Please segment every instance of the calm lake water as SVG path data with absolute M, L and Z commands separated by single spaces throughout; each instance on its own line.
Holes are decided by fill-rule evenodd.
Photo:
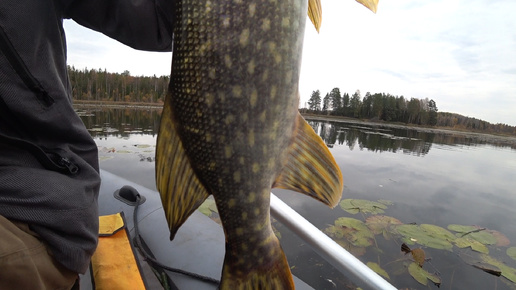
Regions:
M 516 289 L 516 167 L 516 141 L 502 138 L 489 138 L 485 136 L 411 129 L 400 126 L 383 126 L 357 122 L 341 122 L 317 120 L 307 120 L 329 146 L 342 171 L 345 184 L 341 206 L 331 210 L 318 202 L 300 194 L 282 190 L 272 190 L 283 200 L 365 263 L 373 263 L 383 270 L 389 281 L 398 288 L 419 289 L 437 289 L 436 285 L 424 276 L 437 277 L 441 289 Z M 80 115 L 99 147 L 101 168 L 154 190 L 154 154 L 160 111 L 151 109 L 82 109 Z M 353 288 L 352 282 L 319 257 L 305 244 L 277 222 L 273 224 L 280 233 L 282 246 L 287 254 L 293 273 L 317 289 L 340 289 Z M 400 250 L 403 242 L 413 249 L 422 248 L 425 256 L 422 268 L 410 266 L 414 261 L 413 253 L 405 254 Z M 487 272 L 501 273 L 500 277 Z

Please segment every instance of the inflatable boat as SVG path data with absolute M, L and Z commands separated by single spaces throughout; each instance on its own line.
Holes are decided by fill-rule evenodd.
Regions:
M 220 277 L 224 258 L 225 246 L 225 239 L 222 227 L 199 211 L 195 211 L 178 231 L 174 240 L 170 241 L 168 228 L 158 192 L 154 191 L 103 170 L 101 172 L 102 183 L 98 200 L 100 217 L 120 213 L 125 217 L 125 228 L 132 245 L 136 244 L 138 248 L 143 248 L 143 256 L 140 249 L 134 251 L 138 266 L 147 289 L 163 289 L 163 284 L 169 289 L 218 289 L 217 281 Z M 272 194 L 271 199 L 271 214 L 279 221 L 289 228 L 314 249 L 317 253 L 347 276 L 357 285 L 365 289 L 395 289 L 393 286 L 337 244 L 278 198 Z M 80 277 L 80 290 L 96 289 L 91 265 L 89 271 Z M 297 289 L 314 289 L 297 277 L 293 277 Z M 117 279 L 126 279 L 123 277 L 113 277 Z

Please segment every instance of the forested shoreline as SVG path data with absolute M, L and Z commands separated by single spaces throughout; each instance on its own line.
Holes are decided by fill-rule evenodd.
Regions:
M 426 99 L 406 98 L 402 96 L 395 96 L 385 93 L 366 93 L 362 99 L 359 89 L 350 96 L 348 93 L 341 94 L 339 88 L 335 88 L 322 98 L 319 90 L 314 91 L 304 108 L 299 109 L 303 113 L 310 113 L 320 115 L 340 116 L 360 119 L 364 120 L 394 122 L 426 126 L 439 127 L 488 133 L 516 135 L 516 127 L 505 124 L 493 124 L 483 120 L 454 113 L 438 112 L 436 101 Z M 72 88 L 73 100 L 85 103 L 117 103 L 162 104 L 165 98 L 170 78 L 166 76 L 132 76 L 128 70 L 123 73 L 111 73 L 101 69 L 77 69 L 73 66 L 68 66 L 68 71 Z
M 405 98 L 404 96 L 396 96 L 386 93 L 373 93 L 367 92 L 362 99 L 360 90 L 355 91 L 351 96 L 347 93 L 341 93 L 339 88 L 334 88 L 322 98 L 319 90 L 313 91 L 309 99 L 304 108 L 300 109 L 301 112 L 319 115 L 324 115 L 339 116 L 374 121 L 380 121 L 410 124 L 422 126 L 437 127 L 488 133 L 511 135 L 516 135 L 516 127 L 501 123 L 493 124 L 487 121 L 454 113 L 444 112 L 438 112 L 437 103 L 432 99 Z

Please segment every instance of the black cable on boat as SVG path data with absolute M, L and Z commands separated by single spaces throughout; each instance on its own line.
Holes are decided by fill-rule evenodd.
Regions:
M 145 249 L 142 245 L 141 237 L 139 234 L 137 218 L 137 211 L 140 203 L 141 197 L 138 193 L 136 196 L 136 201 L 134 210 L 133 215 L 135 235 L 135 241 L 137 246 L 140 250 L 141 253 L 147 261 L 151 262 L 153 265 L 168 271 L 185 275 L 199 280 L 213 284 L 219 285 L 220 281 L 216 279 L 198 274 L 167 266 L 158 261 L 149 255 Z

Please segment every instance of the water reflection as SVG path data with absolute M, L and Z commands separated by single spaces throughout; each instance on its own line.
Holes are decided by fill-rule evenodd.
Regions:
M 135 110 L 134 108 L 86 108 L 84 109 L 77 110 L 77 112 L 83 121 L 86 127 L 94 138 L 107 138 L 108 136 L 121 137 L 128 137 L 132 134 L 143 134 L 155 136 L 157 134 L 160 120 L 161 110 L 148 108 Z
M 503 233 L 513 244 L 516 239 L 516 226 L 513 222 L 516 212 L 516 203 L 514 171 L 516 164 L 515 151 L 501 148 L 506 147 L 516 149 L 514 139 L 466 133 L 388 125 L 383 126 L 360 122 L 340 122 L 316 120 L 307 120 L 329 146 L 342 171 L 345 183 L 343 197 L 369 200 L 388 199 L 394 204 L 384 213 L 405 223 L 430 224 L 446 228 L 449 224 L 476 225 Z M 160 110 L 105 109 L 80 111 L 81 117 L 99 146 L 101 168 L 155 190 L 154 165 L 155 144 L 160 116 Z M 282 233 L 281 243 L 295 274 L 301 277 L 316 289 L 342 289 L 353 288 L 345 276 L 334 269 L 281 224 L 275 223 L 275 227 Z M 450 289 L 502 289 L 514 289 L 514 283 L 492 276 L 466 264 L 458 257 L 456 253 L 473 250 L 454 248 L 454 253 L 425 247 L 425 252 L 432 257 L 431 266 L 442 273 L 443 288 Z M 388 271 L 392 282 L 398 288 L 423 289 L 407 272 L 406 267 L 398 269 L 392 266 L 401 264 L 392 262 L 408 258 L 400 252 L 401 241 L 396 237 L 388 239 L 377 235 L 375 242 L 360 259 L 365 263 L 375 261 Z M 314 202 L 311 198 L 285 190 L 273 190 L 283 200 L 320 229 L 325 229 L 340 217 L 352 217 L 363 221 L 370 216 L 346 213 L 340 206 L 331 211 L 321 203 Z M 505 254 L 505 248 L 490 246 L 491 253 L 511 267 L 516 269 L 516 262 Z
M 424 156 L 429 152 L 433 145 L 437 145 L 441 148 L 451 146 L 467 146 L 490 145 L 497 147 L 509 147 L 516 150 L 516 141 L 499 137 L 480 134 L 455 132 L 442 130 L 436 130 L 434 133 L 432 129 L 418 128 L 411 128 L 400 126 L 381 126 L 369 124 L 352 122 L 336 122 L 307 119 L 307 121 L 330 148 L 336 145 L 348 146 L 350 150 L 354 150 L 357 146 L 361 150 L 365 150 L 376 152 L 400 152 L 417 156 Z

